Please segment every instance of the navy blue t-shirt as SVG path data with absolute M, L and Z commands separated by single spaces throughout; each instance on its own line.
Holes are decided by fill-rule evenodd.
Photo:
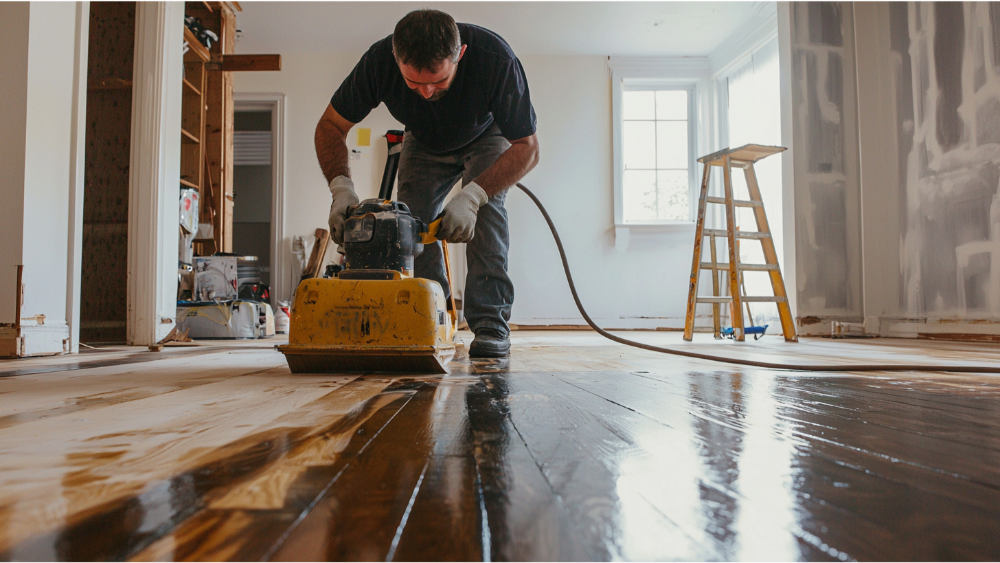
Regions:
M 509 45 L 498 35 L 484 28 L 468 24 L 458 24 L 462 44 L 467 45 L 466 51 L 459 63 L 455 77 L 444 97 L 436 101 L 427 101 L 406 85 L 392 51 L 392 35 L 375 43 L 362 58 L 331 99 L 332 106 L 342 117 L 353 123 L 359 122 L 383 101 L 394 118 L 405 125 L 407 132 L 431 152 L 446 152 L 462 148 L 476 139 L 494 122 L 507 140 L 522 139 L 536 132 L 536 117 L 530 101 L 527 81 L 522 67 Z

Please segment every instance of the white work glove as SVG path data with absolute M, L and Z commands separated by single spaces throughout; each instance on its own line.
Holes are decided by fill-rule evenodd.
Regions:
M 488 202 L 489 196 L 477 183 L 471 182 L 445 206 L 444 213 L 437 237 L 451 243 L 466 243 L 473 239 L 479 209 Z
M 332 204 L 328 222 L 332 241 L 341 246 L 344 241 L 344 233 L 348 207 L 359 203 L 359 199 L 354 190 L 353 180 L 342 175 L 334 178 L 329 185 L 332 196 Z

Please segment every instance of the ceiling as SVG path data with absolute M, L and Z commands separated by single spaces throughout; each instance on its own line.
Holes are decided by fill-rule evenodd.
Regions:
M 243 12 L 238 15 L 237 25 L 242 31 L 236 51 L 240 53 L 342 52 L 361 53 L 377 40 L 391 34 L 396 22 L 410 10 L 427 7 L 445 10 L 460 22 L 477 24 L 495 31 L 505 38 L 519 55 L 534 54 L 634 56 L 707 56 L 736 31 L 755 22 L 774 9 L 774 2 L 359 2 L 262 2 L 242 2 Z

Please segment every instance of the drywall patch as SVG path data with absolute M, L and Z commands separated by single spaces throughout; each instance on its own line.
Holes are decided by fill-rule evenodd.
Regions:
M 1000 317 L 1000 177 L 1000 47 L 1000 13 L 993 3 L 913 3 L 891 8 L 892 55 L 901 65 L 896 75 L 897 133 L 899 141 L 906 210 L 900 253 L 904 290 L 901 298 L 904 314 L 912 316 L 934 315 L 968 319 Z
M 858 175 L 856 116 L 854 101 L 853 8 L 847 3 L 818 2 L 792 5 L 793 94 L 796 222 L 796 280 L 798 295 L 798 313 L 806 317 L 819 316 L 861 315 L 860 182 Z

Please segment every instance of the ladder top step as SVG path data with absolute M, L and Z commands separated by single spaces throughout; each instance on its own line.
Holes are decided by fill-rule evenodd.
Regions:
M 769 232 L 738 231 L 735 232 L 736 238 L 745 239 L 764 239 L 772 237 Z M 704 229 L 703 235 L 705 236 L 714 235 L 720 237 L 728 237 L 727 231 L 723 229 Z
M 774 264 L 749 264 L 739 263 L 739 269 L 743 271 L 775 271 L 779 270 L 778 265 Z M 729 270 L 729 263 L 716 263 L 713 267 L 713 264 L 709 262 L 701 262 L 701 268 L 704 269 Z
M 753 303 L 766 302 L 783 303 L 787 303 L 787 297 L 781 296 L 742 296 L 741 301 L 745 303 Z M 720 304 L 732 302 L 732 297 L 728 296 L 718 297 L 700 297 L 695 298 L 698 303 L 718 303 Z
M 734 206 L 739 207 L 762 207 L 762 203 L 760 201 L 752 200 L 734 200 Z M 708 203 L 721 204 L 725 204 L 725 199 L 720 197 L 714 197 L 710 196 L 705 198 Z
M 709 164 L 713 166 L 724 166 L 724 156 L 729 155 L 730 161 L 738 161 L 748 163 L 753 163 L 767 157 L 787 150 L 785 147 L 760 145 L 754 144 L 749 144 L 734 148 L 727 148 L 699 158 L 698 162 Z

